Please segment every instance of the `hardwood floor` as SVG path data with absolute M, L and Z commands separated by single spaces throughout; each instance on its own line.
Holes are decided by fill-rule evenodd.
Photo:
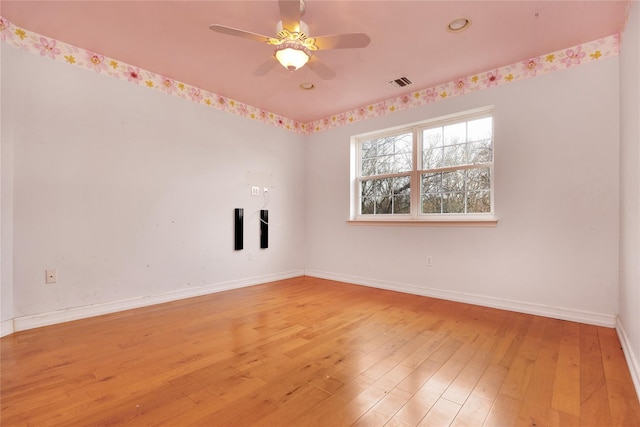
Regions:
M 640 426 L 640 408 L 615 330 L 610 329 L 311 278 L 303 277 L 17 333 L 1 339 L 1 426 L 100 426 L 104 425 L 239 426 Z

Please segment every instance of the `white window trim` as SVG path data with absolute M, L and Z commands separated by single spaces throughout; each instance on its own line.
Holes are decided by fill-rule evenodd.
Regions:
M 419 177 L 422 170 L 418 170 L 418 149 L 421 145 L 421 135 L 420 131 L 434 124 L 443 125 L 479 118 L 483 116 L 493 116 L 495 125 L 494 106 L 485 107 L 395 127 L 356 135 L 351 137 L 350 152 L 350 215 L 348 223 L 358 225 L 369 225 L 460 226 L 472 226 L 495 227 L 498 221 L 494 209 L 494 197 L 495 193 L 494 178 L 494 171 L 495 159 L 491 162 L 480 164 L 438 168 L 439 171 L 455 170 L 477 168 L 485 165 L 491 168 L 491 213 L 444 214 L 425 214 L 419 213 L 420 191 L 411 191 L 411 206 L 415 206 L 415 214 L 370 214 L 364 215 L 358 214 L 360 206 L 359 187 L 360 177 L 358 172 L 360 157 L 360 141 L 372 137 L 380 137 L 390 134 L 396 134 L 404 132 L 413 133 L 413 170 L 408 173 L 401 173 L 376 176 L 382 178 L 389 176 L 410 176 L 412 189 L 419 188 Z M 495 132 L 493 132 L 492 148 L 495 154 Z

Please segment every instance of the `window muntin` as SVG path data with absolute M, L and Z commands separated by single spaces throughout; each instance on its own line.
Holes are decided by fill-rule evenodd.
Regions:
M 422 164 L 425 170 L 459 165 L 488 163 L 492 162 L 492 117 L 485 117 L 480 119 L 447 125 L 427 128 L 422 130 L 423 151 Z
M 413 132 L 400 132 L 360 141 L 360 174 L 362 178 L 360 182 L 360 211 L 362 215 L 401 214 L 409 214 L 411 205 L 411 173 L 413 169 Z
M 412 133 L 399 133 L 401 134 L 390 135 L 361 142 L 361 176 L 369 176 L 408 172 L 412 171 Z
M 493 157 L 492 116 L 439 125 L 422 129 L 422 168 L 420 172 L 421 196 L 421 214 L 452 214 L 491 213 L 491 173 Z
M 421 214 L 441 214 L 448 213 L 452 214 L 481 213 L 491 213 L 491 168 L 481 168 L 463 169 L 451 171 L 421 174 Z
M 413 219 L 432 220 L 445 217 L 459 217 L 463 220 L 493 213 L 493 122 L 492 111 L 486 109 L 480 112 L 421 123 L 395 131 L 355 139 L 357 200 L 355 210 L 357 219 Z
M 410 198 L 410 176 L 398 176 L 375 179 L 367 179 L 361 181 L 361 213 L 365 215 L 372 214 L 409 214 L 411 205 Z

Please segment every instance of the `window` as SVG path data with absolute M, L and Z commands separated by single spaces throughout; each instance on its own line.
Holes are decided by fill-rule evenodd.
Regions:
M 493 217 L 493 118 L 491 108 L 423 122 L 397 129 L 353 137 L 352 142 L 353 167 L 352 172 L 352 219 L 376 221 L 402 220 L 443 221 L 496 221 Z

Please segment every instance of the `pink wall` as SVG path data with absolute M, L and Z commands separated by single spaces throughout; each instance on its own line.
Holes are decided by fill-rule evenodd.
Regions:
M 3 151 L 13 146 L 13 246 L 13 282 L 1 285 L 12 290 L 14 316 L 17 329 L 158 302 L 298 275 L 303 273 L 303 219 L 304 197 L 303 136 L 120 81 L 9 47 L 3 50 Z M 233 245 L 233 211 L 239 207 L 245 209 L 245 250 L 236 252 Z M 271 228 L 270 248 L 259 249 L 259 209 L 270 210 Z M 58 270 L 58 283 L 46 286 L 43 272 L 50 267 Z M 250 186 L 270 187 L 269 197 L 251 197 Z
M 459 97 L 423 107 L 309 136 L 307 144 L 307 179 L 306 274 L 416 293 L 615 327 L 618 310 L 618 251 L 619 217 L 618 201 L 619 125 L 618 58 L 610 59 Z M 495 212 L 499 222 L 496 228 L 407 226 L 366 226 L 349 224 L 349 188 L 350 136 L 490 105 L 495 106 Z M 433 266 L 427 266 L 427 257 L 431 257 Z
M 620 184 L 620 210 L 621 214 L 620 229 L 620 273 L 619 318 L 618 332 L 623 339 L 623 345 L 638 394 L 640 395 L 640 120 L 640 81 L 638 77 L 640 73 L 640 2 L 630 2 L 630 13 L 626 29 L 622 39 L 622 50 L 620 58 L 621 118 Z

